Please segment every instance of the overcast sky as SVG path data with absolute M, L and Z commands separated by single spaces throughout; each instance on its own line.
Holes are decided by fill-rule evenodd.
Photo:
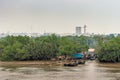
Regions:
M 0 32 L 32 32 L 39 32 L 41 33 L 45 32 L 64 33 L 74 33 L 75 31 L 75 27 L 77 26 L 81 26 L 83 27 L 85 23 L 87 26 L 87 32 L 92 33 L 119 33 L 120 31 L 120 0 L 0 0 Z

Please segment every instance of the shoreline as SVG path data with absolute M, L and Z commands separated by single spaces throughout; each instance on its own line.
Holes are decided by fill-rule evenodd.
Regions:
M 64 66 L 64 62 L 66 61 L 59 61 L 53 60 L 55 61 L 51 60 L 47 60 L 49 61 L 0 61 L 0 67 L 46 67 L 59 66 Z M 120 64 L 120 63 L 101 63 L 96 61 L 94 62 L 98 64 L 95 66 L 106 67 L 114 67 L 119 68 Z M 90 63 L 89 62 L 88 59 L 86 62 Z M 91 60 L 90 62 L 92 62 Z M 119 65 L 119 66 L 118 67 L 118 65 Z
M 35 67 L 39 66 L 37 67 L 42 66 L 62 66 L 63 64 L 63 62 L 57 61 L 0 61 L 0 67 L 8 67 L 6 66 L 15 67 L 21 67 L 28 66 L 26 67 L 31 66 L 37 66 Z

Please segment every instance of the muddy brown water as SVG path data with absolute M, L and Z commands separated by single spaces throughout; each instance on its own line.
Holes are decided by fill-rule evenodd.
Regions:
M 75 67 L 71 67 L 57 66 L 39 65 L 38 64 L 34 65 L 26 65 L 22 66 L 24 65 L 19 65 L 19 67 L 13 66 L 14 64 L 10 64 L 5 66 L 4 67 L 1 63 L 0 66 L 0 80 L 120 80 L 120 63 L 108 63 L 110 64 L 102 63 L 98 63 L 94 61 L 87 61 L 86 64 L 77 66 Z M 11 66 L 9 65 L 13 65 Z

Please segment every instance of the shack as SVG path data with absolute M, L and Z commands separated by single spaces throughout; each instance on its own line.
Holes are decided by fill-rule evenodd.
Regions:
M 95 59 L 96 58 L 95 49 L 91 48 L 87 50 L 89 51 L 88 52 L 86 57 L 88 58 L 86 59 Z

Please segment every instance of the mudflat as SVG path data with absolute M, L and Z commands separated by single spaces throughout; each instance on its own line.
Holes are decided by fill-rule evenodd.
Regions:
M 46 66 L 44 65 L 49 66 L 60 66 L 64 63 L 57 61 L 0 61 L 0 66 L 3 67 L 8 67 L 6 66 L 13 67 L 18 67 L 31 66 L 37 66 L 35 67 L 39 66 L 37 67 L 42 66 Z

